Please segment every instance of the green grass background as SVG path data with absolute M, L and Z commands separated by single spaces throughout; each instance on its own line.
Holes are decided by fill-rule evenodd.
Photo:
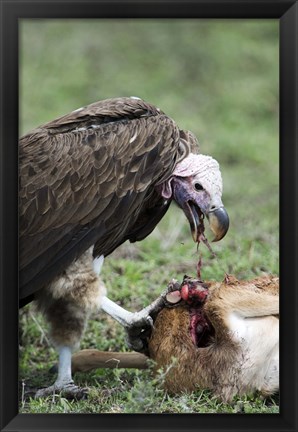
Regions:
M 39 125 L 96 100 L 121 96 L 138 96 L 158 106 L 176 121 L 180 128 L 192 130 L 198 137 L 202 153 L 211 155 L 219 161 L 224 183 L 223 201 L 230 217 L 230 230 L 222 242 L 212 244 L 218 258 L 212 258 L 206 248 L 200 247 L 203 260 L 203 279 L 222 280 L 226 271 L 244 280 L 265 273 L 279 274 L 279 218 L 278 83 L 278 20 L 186 20 L 112 19 L 107 20 L 21 20 L 20 25 L 20 134 L 24 133 Z M 31 305 L 20 311 L 20 412 L 43 413 L 49 412 L 170 413 L 211 413 L 216 412 L 239 413 L 270 413 L 279 411 L 278 396 L 264 400 L 257 395 L 235 399 L 232 404 L 224 405 L 209 393 L 200 389 L 191 395 L 184 394 L 171 397 L 163 391 L 161 385 L 163 372 L 155 379 L 150 371 L 114 370 L 100 370 L 76 376 L 76 383 L 91 387 L 90 397 L 85 401 L 71 402 L 60 396 L 35 401 L 32 396 L 36 387 L 50 385 L 56 377 L 49 374 L 49 368 L 56 360 L 56 354 L 47 337 L 47 325 Z M 140 309 L 156 298 L 171 278 L 181 279 L 185 273 L 194 276 L 198 255 L 191 238 L 188 224 L 182 212 L 173 204 L 169 212 L 151 235 L 141 243 L 123 245 L 104 261 L 103 277 L 110 297 L 130 310 Z M 90 320 L 81 347 L 109 350 L 127 350 L 123 331 L 117 323 L 100 312 Z

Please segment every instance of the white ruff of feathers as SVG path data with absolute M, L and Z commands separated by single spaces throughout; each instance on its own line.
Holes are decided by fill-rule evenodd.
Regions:
M 171 184 L 174 177 L 194 177 L 211 196 L 220 198 L 222 194 L 222 178 L 218 162 L 210 156 L 190 153 L 187 157 L 177 164 L 171 177 L 167 181 L 162 184 L 161 194 L 166 200 L 172 197 L 172 186 Z

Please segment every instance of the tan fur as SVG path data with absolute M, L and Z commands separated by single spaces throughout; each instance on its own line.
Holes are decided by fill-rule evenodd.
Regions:
M 192 391 L 199 387 L 210 389 L 218 396 L 227 402 L 236 394 L 248 393 L 258 390 L 267 395 L 278 391 L 278 312 L 279 308 L 278 283 L 278 278 L 265 277 L 248 282 L 239 282 L 233 279 L 221 284 L 215 283 L 209 287 L 210 294 L 203 308 L 215 331 L 215 336 L 207 347 L 197 348 L 192 342 L 189 331 L 189 311 L 187 306 L 171 309 L 165 309 L 160 312 L 156 320 L 153 332 L 149 343 L 150 357 L 157 362 L 157 368 L 168 366 L 171 362 L 171 358 L 175 357 L 178 361 L 173 366 L 170 373 L 166 377 L 166 388 L 171 392 Z M 231 313 L 236 315 L 240 325 L 246 325 L 249 316 L 253 319 L 249 324 L 254 337 L 238 335 L 238 327 L 234 328 L 231 323 Z
M 278 278 L 269 276 L 257 278 L 253 280 L 240 282 L 231 275 L 222 283 L 209 283 L 209 296 L 203 308 L 215 331 L 206 347 L 199 348 L 194 345 L 189 332 L 190 318 L 188 306 L 180 306 L 173 308 L 164 308 L 157 316 L 149 343 L 149 353 L 151 358 L 156 361 L 156 369 L 171 367 L 165 378 L 165 388 L 171 393 L 191 391 L 201 388 L 210 390 L 224 401 L 230 401 L 235 394 L 251 393 L 257 390 L 261 391 L 264 395 L 269 395 L 277 391 L 279 387 L 278 343 L 279 339 L 279 282 Z M 84 350 L 73 356 L 72 363 L 73 370 L 88 370 L 100 367 L 105 367 L 104 361 L 107 353 L 91 350 Z M 117 367 L 144 367 L 144 358 L 139 359 L 132 357 L 125 359 L 125 355 L 133 353 L 122 353 L 121 362 Z M 249 334 L 240 335 L 243 328 L 243 323 L 248 324 L 250 329 Z M 139 356 L 139 352 L 134 355 Z
M 57 347 L 64 345 L 68 346 L 74 349 L 78 347 L 79 342 L 83 335 L 85 328 L 87 319 L 91 312 L 99 308 L 101 299 L 105 292 L 105 287 L 93 269 L 92 247 L 79 258 L 75 261 L 58 277 L 53 280 L 50 284 L 39 291 L 36 298 L 36 302 L 38 309 L 44 313 L 51 326 L 51 337 L 53 344 Z

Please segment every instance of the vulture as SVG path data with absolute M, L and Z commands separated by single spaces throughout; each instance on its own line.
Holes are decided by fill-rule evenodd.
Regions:
M 189 222 L 194 241 L 198 242 L 204 238 L 204 216 L 208 219 L 216 241 L 223 238 L 229 228 L 229 218 L 221 200 L 222 190 L 222 180 L 218 163 L 212 157 L 199 154 L 197 140 L 191 132 L 180 130 L 176 123 L 158 108 L 136 97 L 123 97 L 98 101 L 36 128 L 20 138 L 19 143 L 19 299 L 21 307 L 34 300 L 50 324 L 51 339 L 59 354 L 58 377 L 53 386 L 40 390 L 36 396 L 43 396 L 56 391 L 65 391 L 78 396 L 81 389 L 74 385 L 71 374 L 71 353 L 78 348 L 89 314 L 100 307 L 106 291 L 92 262 L 102 263 L 102 259 L 127 240 L 134 242 L 142 240 L 151 233 L 168 209 L 173 199 L 183 211 Z

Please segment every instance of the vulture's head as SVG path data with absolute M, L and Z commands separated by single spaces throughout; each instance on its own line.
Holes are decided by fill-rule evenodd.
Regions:
M 162 184 L 161 194 L 166 199 L 173 198 L 179 206 L 184 212 L 189 222 L 193 238 L 195 242 L 199 242 L 204 232 L 204 216 L 208 219 L 211 229 L 215 236 L 213 241 L 218 241 L 222 239 L 228 231 L 229 225 L 229 218 L 221 200 L 222 194 L 222 179 L 218 162 L 210 156 L 193 154 L 191 153 L 184 159 L 178 163 L 172 175 L 166 182 Z

